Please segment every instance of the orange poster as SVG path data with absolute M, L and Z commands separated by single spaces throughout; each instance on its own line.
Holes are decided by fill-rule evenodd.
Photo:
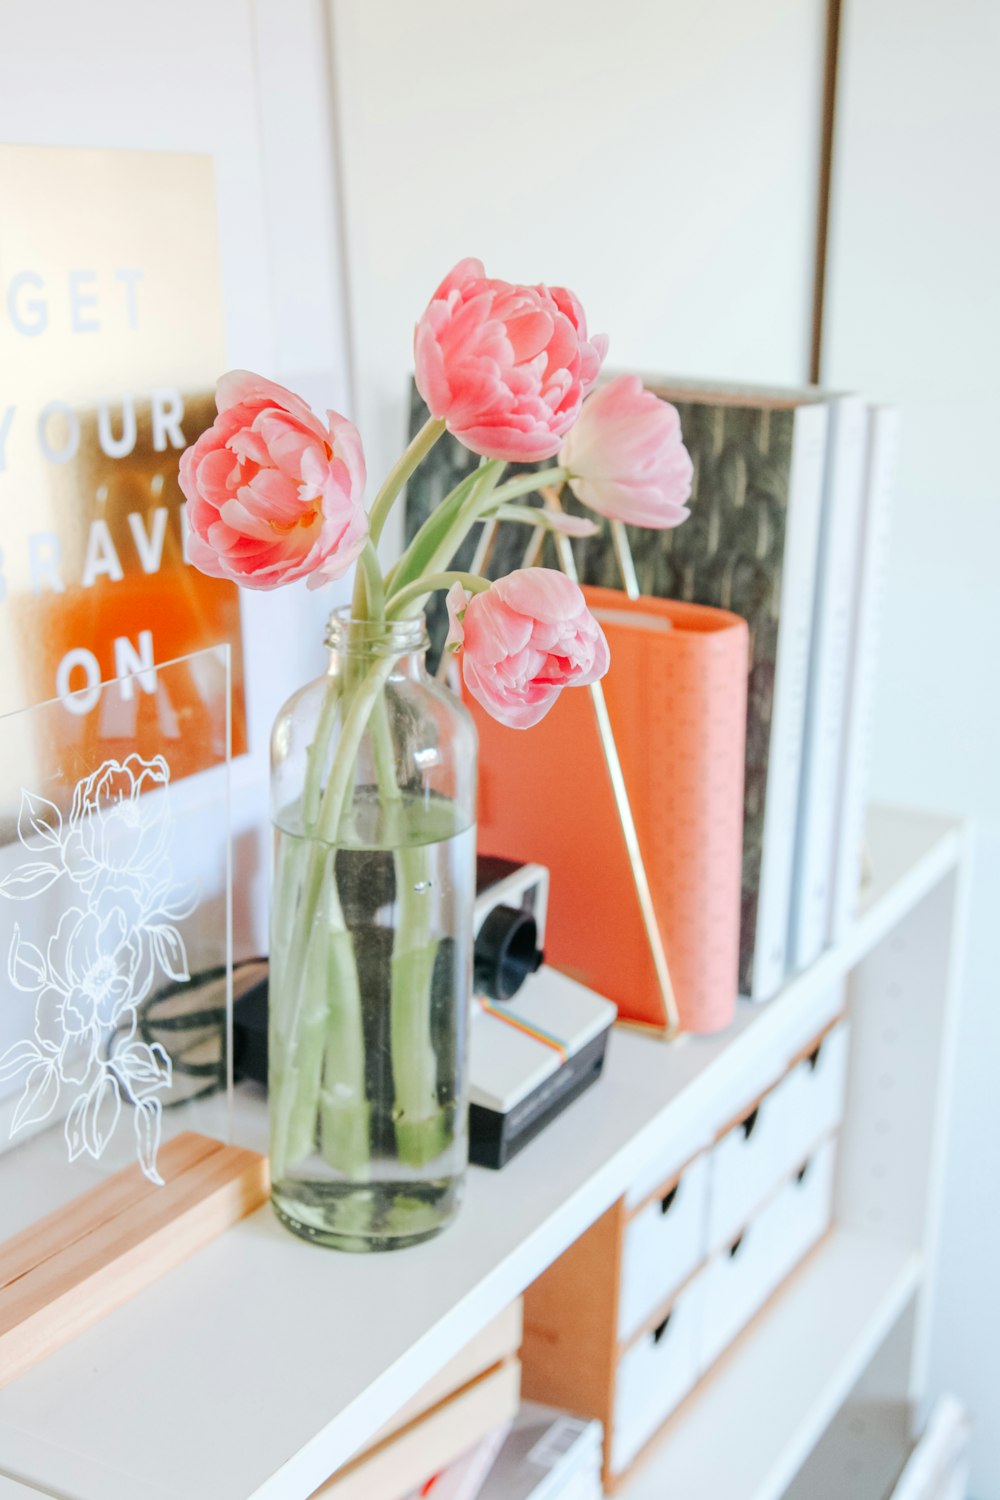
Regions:
M 174 701 L 165 706 L 154 668 L 210 645 L 226 642 L 232 647 L 234 753 L 245 748 L 239 603 L 236 586 L 204 577 L 184 560 L 183 499 L 177 481 L 179 454 L 212 422 L 214 379 L 226 366 L 212 161 L 201 155 L 0 145 L 0 714 L 69 694 L 72 709 L 84 722 L 96 703 L 98 682 L 133 675 L 138 748 L 154 749 L 165 710 L 170 735 L 196 733 L 199 721 L 199 674 L 170 673 Z

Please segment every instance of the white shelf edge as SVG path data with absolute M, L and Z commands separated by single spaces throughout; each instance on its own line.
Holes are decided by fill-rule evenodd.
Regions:
M 659 1500 L 664 1495 L 737 1496 L 742 1500 L 779 1500 L 919 1286 L 922 1266 L 919 1255 L 845 1230 L 834 1229 L 777 1293 L 675 1413 L 618 1494 L 618 1500 Z
M 433 1374 L 621 1195 L 647 1156 L 695 1128 L 703 1117 L 737 1092 L 754 1066 L 793 1052 L 824 1024 L 834 984 L 878 943 L 904 915 L 958 865 L 965 833 L 956 821 L 888 813 L 881 815 L 887 854 L 875 849 L 878 881 L 845 941 L 792 980 L 767 1004 L 741 1003 L 732 1030 L 714 1038 L 686 1039 L 674 1048 L 621 1032 L 614 1040 L 607 1078 L 502 1174 L 471 1172 L 467 1206 L 454 1229 L 404 1262 L 386 1256 L 383 1277 L 412 1266 L 418 1302 L 421 1282 L 431 1304 L 404 1347 L 374 1321 L 375 1343 L 385 1345 L 385 1359 L 358 1381 L 347 1400 L 334 1397 L 304 1438 L 301 1426 L 281 1462 L 260 1470 L 241 1494 L 259 1500 L 299 1500 L 348 1458 Z M 54 1358 L 49 1377 L 43 1367 L 29 1376 L 12 1415 L 26 1442 L 22 1472 L 29 1483 L 51 1482 L 51 1446 L 34 1416 L 39 1400 L 50 1410 L 77 1404 L 81 1378 L 102 1370 L 109 1376 L 122 1356 L 123 1336 L 149 1334 L 159 1318 L 186 1325 L 185 1293 L 211 1306 L 233 1277 L 250 1288 L 279 1275 L 318 1285 L 317 1267 L 324 1266 L 323 1284 L 332 1299 L 369 1284 L 367 1271 L 357 1279 L 339 1259 L 298 1244 L 263 1210 Z M 289 1357 L 287 1344 L 271 1349 L 265 1336 L 258 1358 Z M 79 1485 L 71 1494 L 112 1500 L 109 1490 Z M 205 1480 L 191 1498 L 223 1496 Z M 740 1500 L 763 1500 L 776 1490 L 745 1491 Z M 838 1230 L 830 1243 L 851 1244 L 859 1239 Z M 0 1391 L 0 1430 L 5 1428 L 5 1394 Z M 480 1241 L 492 1231 L 496 1238 L 485 1254 Z M 364 1294 L 373 1307 L 383 1305 L 381 1294 Z M 916 1285 L 915 1261 L 903 1278 Z M 321 1313 L 315 1337 L 324 1338 L 322 1307 Z
M 935 826 L 936 834 L 927 848 L 894 877 L 887 887 L 881 889 L 877 878 L 872 891 L 862 891 L 860 912 L 837 951 L 843 953 L 846 968 L 850 968 L 948 875 L 957 868 L 961 860 L 967 853 L 970 840 L 970 826 L 968 820 L 952 817 L 926 815 L 925 821 Z M 902 810 L 879 806 L 871 810 L 870 823 L 897 818 L 905 824 L 907 816 Z

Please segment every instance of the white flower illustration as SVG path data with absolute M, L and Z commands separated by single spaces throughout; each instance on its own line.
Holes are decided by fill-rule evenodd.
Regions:
M 140 899 L 164 876 L 161 866 L 170 836 L 169 814 L 160 799 L 152 799 L 146 794 L 159 791 L 165 799 L 170 772 L 162 755 L 147 763 L 134 754 L 121 763 L 110 760 L 75 786 L 67 836 L 62 845 L 62 858 L 69 876 L 89 894 L 105 886 L 132 892 Z
M 64 1132 L 71 1161 L 84 1153 L 98 1159 L 118 1126 L 124 1099 L 132 1108 L 138 1158 L 148 1178 L 161 1182 L 156 1165 L 163 1106 L 156 1094 L 171 1085 L 171 1062 L 162 1045 L 136 1041 L 137 1009 L 151 992 L 157 971 L 178 983 L 189 979 L 185 945 L 175 923 L 191 913 L 197 903 L 198 888 L 174 883 L 169 857 L 172 826 L 168 800 L 169 768 L 161 755 L 147 762 L 132 754 L 123 763 L 111 759 L 76 785 L 67 825 L 55 803 L 23 791 L 17 833 L 30 858 L 0 884 L 0 894 L 12 900 L 31 900 L 65 877 L 79 903 L 65 908 L 44 953 L 14 927 L 6 966 L 13 987 L 36 996 L 34 1036 L 14 1044 L 0 1058 L 0 1081 L 25 1074 L 24 1089 L 12 1116 L 10 1136 L 51 1116 L 65 1088 L 79 1088 L 66 1116 Z
M 59 1052 L 61 1075 L 68 1081 L 83 1082 L 104 1036 L 147 995 L 152 978 L 151 967 L 140 986 L 137 981 L 143 947 L 118 908 L 105 915 L 72 907 L 63 913 L 56 933 L 49 941 L 46 956 L 47 981 L 36 1002 L 35 1034 L 44 1048 Z

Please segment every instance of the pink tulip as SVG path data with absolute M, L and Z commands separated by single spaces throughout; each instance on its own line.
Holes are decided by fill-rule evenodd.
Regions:
M 351 421 L 329 411 L 327 428 L 295 394 L 253 373 L 235 370 L 219 378 L 216 399 L 219 414 L 214 423 L 180 458 L 179 480 L 187 500 L 188 558 L 204 573 L 256 589 L 270 589 L 308 576 L 311 589 L 344 575 L 364 547 L 369 527 L 361 499 L 366 475 L 360 436 Z
M 488 590 L 470 596 L 459 582 L 453 586 L 446 597 L 450 624 L 447 646 L 462 650 L 463 677 L 468 690 L 490 715 L 510 728 L 527 729 L 548 713 L 563 687 L 588 685 L 603 676 L 609 667 L 609 650 L 603 631 L 589 611 L 580 588 L 564 574 L 552 569 L 530 568 L 514 572 L 492 584 Z
M 570 487 L 578 500 L 608 518 L 658 530 L 677 526 L 687 518 L 693 471 L 691 459 L 682 441 L 678 410 L 645 389 L 637 375 L 621 375 L 595 390 L 584 403 L 580 417 L 560 449 L 559 464 L 570 471 Z
M 463 444 L 479 455 L 521 462 L 537 461 L 552 457 L 579 412 L 584 397 L 595 382 L 608 345 L 604 335 L 588 339 L 585 316 L 577 299 L 567 289 L 516 285 L 486 278 L 482 262 L 470 258 L 459 263 L 437 290 L 416 328 L 414 350 L 417 386 L 433 417 L 440 418 Z

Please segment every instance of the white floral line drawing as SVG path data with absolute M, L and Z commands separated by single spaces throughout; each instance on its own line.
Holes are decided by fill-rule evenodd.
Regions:
M 196 908 L 198 885 L 175 883 L 169 857 L 173 826 L 168 800 L 169 768 L 162 755 L 148 761 L 134 754 L 121 761 L 109 760 L 76 784 L 67 823 L 53 802 L 22 789 L 18 823 L 18 840 L 33 857 L 0 882 L 0 895 L 12 900 L 32 901 L 62 879 L 70 885 L 74 904 L 65 909 L 44 950 L 24 938 L 15 923 L 7 959 L 7 975 L 16 989 L 36 996 L 33 1037 L 20 1040 L 0 1055 L 0 1082 L 26 1073 L 24 1088 L 11 1119 L 10 1136 L 51 1116 L 67 1088 L 78 1091 L 65 1117 L 64 1134 L 71 1162 L 84 1153 L 99 1159 L 118 1126 L 123 1100 L 132 1105 L 138 1161 L 149 1180 L 162 1185 L 156 1164 L 162 1124 L 161 1091 L 171 1086 L 171 1060 L 161 1044 L 136 1040 L 137 1010 L 150 993 L 158 971 L 175 983 L 190 979 L 185 945 L 176 924 Z

